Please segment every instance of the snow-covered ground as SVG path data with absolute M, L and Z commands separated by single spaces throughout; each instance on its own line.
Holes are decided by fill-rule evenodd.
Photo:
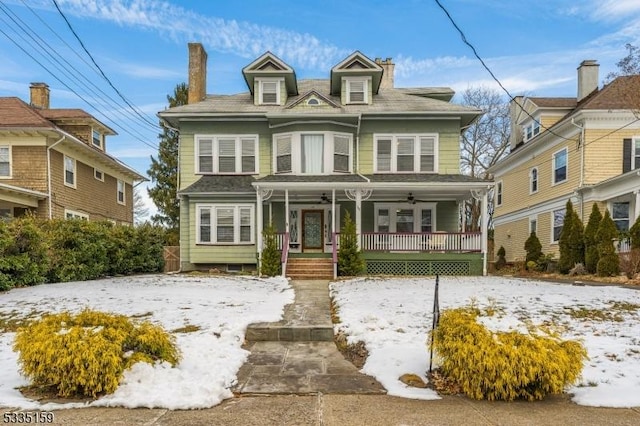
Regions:
M 493 330 L 524 329 L 524 321 L 556 326 L 563 338 L 581 340 L 588 352 L 589 360 L 585 362 L 581 380 L 568 390 L 575 402 L 582 405 L 617 407 L 640 407 L 640 290 L 608 286 L 597 287 L 547 283 L 497 277 L 448 277 L 440 279 L 439 304 L 441 310 L 468 305 L 473 302 L 479 309 L 492 308 L 497 310 L 496 315 L 483 317 L 481 321 Z M 438 399 L 437 395 L 433 390 L 408 387 L 397 379 L 404 373 L 414 373 L 427 380 L 425 376 L 429 363 L 427 337 L 432 324 L 435 278 L 399 279 L 362 279 L 332 283 L 331 292 L 336 301 L 341 322 L 335 329 L 346 332 L 349 342 L 363 341 L 370 353 L 362 372 L 377 378 L 391 395 L 420 399 Z
M 281 318 L 284 306 L 294 300 L 293 290 L 284 278 L 260 279 L 247 277 L 169 276 L 156 275 L 72 283 L 44 285 L 0 293 L 0 316 L 5 319 L 35 317 L 44 312 L 79 311 L 85 307 L 149 319 L 172 331 L 188 325 L 200 326 L 199 331 L 187 333 L 174 332 L 183 358 L 176 368 L 140 363 L 125 373 L 123 381 L 114 394 L 97 399 L 91 406 L 160 407 L 179 409 L 211 407 L 232 396 L 230 389 L 236 379 L 236 375 L 249 353 L 241 348 L 247 326 L 254 322 L 276 321 Z M 615 287 L 582 287 L 495 277 L 440 278 L 440 309 L 474 304 L 480 308 L 490 307 L 497 311 L 497 315 L 482 318 L 483 323 L 495 330 L 523 327 L 523 321 L 557 325 L 564 338 L 581 339 L 590 354 L 579 383 L 568 390 L 576 403 L 585 405 L 619 407 L 640 406 L 640 291 Z M 332 293 L 338 305 L 341 322 L 337 327 L 347 334 L 351 342 L 364 341 L 370 354 L 362 372 L 376 377 L 392 395 L 423 399 L 437 399 L 432 390 L 407 387 L 397 379 L 404 373 L 414 373 L 424 378 L 429 362 L 427 338 L 432 322 L 434 278 L 363 279 L 332 283 Z M 33 409 L 72 408 L 86 404 L 43 404 L 24 398 L 16 387 L 28 384 L 18 371 L 17 354 L 12 351 L 14 333 L 0 333 L 0 406 Z
M 18 319 L 30 316 L 34 313 L 69 311 L 74 312 L 87 308 L 140 317 L 162 325 L 169 332 L 190 325 L 201 327 L 197 332 L 174 333 L 182 356 L 180 363 L 174 368 L 159 364 L 152 366 L 141 362 L 125 373 L 123 381 L 115 392 L 90 404 L 94 406 L 161 407 L 172 409 L 204 408 L 211 407 L 232 396 L 230 388 L 235 380 L 237 372 L 246 359 L 249 353 L 241 348 L 247 326 L 252 322 L 275 321 L 281 319 L 285 305 L 294 301 L 294 293 L 287 280 L 282 278 L 262 279 L 243 277 L 222 277 L 163 275 L 155 275 L 58 284 L 51 284 L 13 290 L 0 294 L 0 317 Z M 43 404 L 24 398 L 16 388 L 29 383 L 18 371 L 17 354 L 11 351 L 15 333 L 0 333 L 0 406 L 44 410 L 85 406 L 79 403 L 59 404 Z

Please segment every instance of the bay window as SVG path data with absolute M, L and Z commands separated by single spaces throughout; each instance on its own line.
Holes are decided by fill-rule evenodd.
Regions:
M 291 173 L 296 174 L 319 175 L 337 173 L 347 173 L 351 172 L 353 151 L 352 140 L 353 135 L 329 132 L 295 132 L 291 133 L 274 135 L 274 148 L 273 169 L 275 173 Z
M 374 135 L 374 171 L 377 173 L 430 173 L 437 172 L 437 135 Z
M 254 174 L 258 173 L 258 158 L 257 153 L 258 139 L 258 135 L 226 135 L 212 136 L 200 135 L 196 137 L 196 173 L 205 174 Z
M 196 206 L 197 216 L 197 243 L 202 244 L 254 244 L 254 230 L 255 214 L 253 205 L 205 204 L 200 204 Z

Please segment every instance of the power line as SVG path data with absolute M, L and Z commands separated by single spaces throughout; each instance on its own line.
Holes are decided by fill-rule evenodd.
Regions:
M 113 89 L 120 97 L 140 118 L 154 126 L 158 129 L 162 129 L 155 123 L 150 121 L 139 112 L 124 96 L 114 85 L 111 81 L 106 75 L 101 68 L 97 63 L 80 38 L 74 29 L 69 21 L 60 8 L 56 0 L 52 0 L 56 8 L 66 23 L 68 27 L 85 52 L 89 57 L 102 76 Z

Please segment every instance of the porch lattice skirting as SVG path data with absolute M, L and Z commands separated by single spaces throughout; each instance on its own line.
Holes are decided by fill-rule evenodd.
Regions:
M 479 275 L 482 273 L 482 265 L 479 261 L 467 260 L 420 260 L 420 261 L 367 260 L 366 264 L 367 274 L 374 275 L 409 275 L 413 276 L 436 275 L 462 276 Z

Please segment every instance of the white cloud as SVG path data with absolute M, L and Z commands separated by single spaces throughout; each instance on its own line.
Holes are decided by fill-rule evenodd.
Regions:
M 304 68 L 328 68 L 350 52 L 321 41 L 314 36 L 268 26 L 204 16 L 164 1 L 150 2 L 142 0 L 60 0 L 59 2 L 65 13 L 79 16 L 105 20 L 128 26 L 150 29 L 181 42 L 196 39 L 201 40 L 208 48 L 221 52 L 231 52 L 242 57 L 254 58 L 269 50 L 285 60 Z
M 124 74 L 134 77 L 149 79 L 169 79 L 184 78 L 183 72 L 163 68 L 146 66 L 129 63 L 124 63 L 116 61 L 111 61 L 113 67 L 119 69 Z
M 640 1 L 636 0 L 593 0 L 590 5 L 591 15 L 595 20 L 606 19 L 628 19 L 630 15 L 640 13 Z

